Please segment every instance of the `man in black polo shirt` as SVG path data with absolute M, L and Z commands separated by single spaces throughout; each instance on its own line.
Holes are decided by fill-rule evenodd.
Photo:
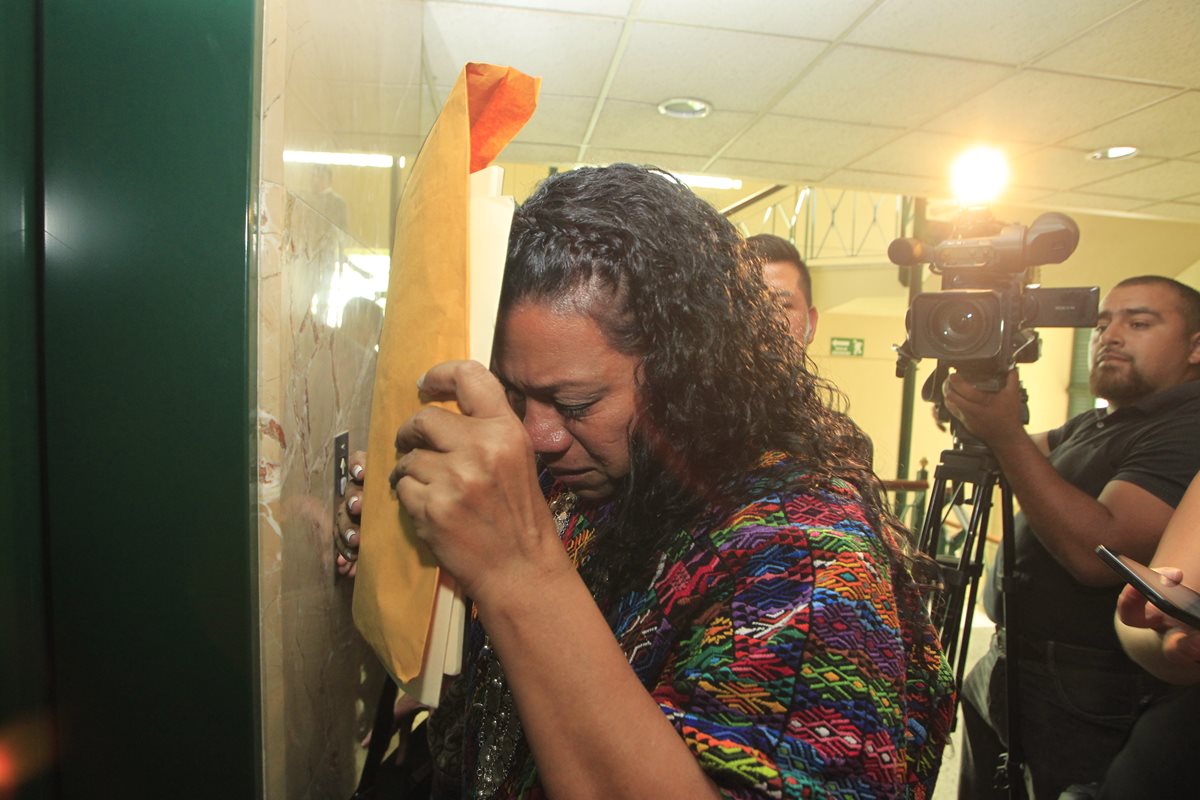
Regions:
M 1148 276 L 1123 280 L 1104 299 L 1091 344 L 1091 390 L 1110 405 L 1083 413 L 1054 431 L 1029 436 L 1020 422 L 1018 385 L 1015 371 L 1001 392 L 983 392 L 955 374 L 944 385 L 946 407 L 991 449 L 1023 510 L 1016 520 L 1014 581 L 1008 596 L 1008 638 L 1020 672 L 1019 695 L 1021 748 L 1036 798 L 1055 798 L 1069 785 L 1099 782 L 1141 710 L 1164 694 L 1166 688 L 1126 658 L 1111 624 L 1120 580 L 1093 552 L 1098 544 L 1148 563 L 1167 521 L 1200 466 L 1200 293 L 1169 278 Z M 1005 797 L 991 782 L 1004 742 L 1006 706 L 1002 660 L 996 641 L 965 681 L 962 698 L 965 733 L 959 798 Z

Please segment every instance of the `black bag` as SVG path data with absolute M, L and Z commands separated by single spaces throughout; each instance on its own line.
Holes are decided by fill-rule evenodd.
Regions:
M 412 729 L 412 721 L 421 709 L 416 709 L 397 720 L 394 715 L 397 686 L 390 677 L 385 677 L 374 720 L 370 744 L 358 786 L 350 800 L 428 800 L 432 791 L 433 766 L 428 744 L 425 720 Z M 384 756 L 396 728 L 412 732 L 401 739 L 398 749 Z

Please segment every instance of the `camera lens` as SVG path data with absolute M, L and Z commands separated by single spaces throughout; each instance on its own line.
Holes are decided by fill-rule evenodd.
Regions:
M 1002 299 L 995 290 L 967 289 L 920 293 L 913 299 L 907 324 L 912 352 L 919 357 L 942 359 L 953 363 L 994 359 L 1001 353 L 1004 347 L 1006 329 Z
M 990 332 L 987 321 L 988 314 L 973 300 L 956 299 L 939 305 L 929 316 L 928 329 L 933 340 L 939 344 L 941 350 L 948 356 L 967 354 L 973 354 L 988 340 Z

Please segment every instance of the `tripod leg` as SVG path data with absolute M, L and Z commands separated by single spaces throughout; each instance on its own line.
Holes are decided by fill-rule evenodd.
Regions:
M 1003 527 L 1002 544 L 1002 572 L 1003 602 L 1005 627 L 1004 654 L 1006 662 L 1007 743 L 1008 749 L 1006 768 L 1010 798 L 1021 798 L 1025 797 L 1024 760 L 1021 744 L 1021 712 L 1019 683 L 1020 675 L 1014 638 L 1016 634 L 1010 613 L 1012 594 L 1014 590 L 1015 530 L 1012 493 L 1006 481 L 1001 480 L 1002 523 Z
M 957 649 L 956 670 L 956 685 L 961 687 L 965 674 L 979 582 L 983 571 L 984 549 L 990 516 L 992 495 L 996 480 L 995 474 L 989 474 L 976 486 L 970 523 L 963 541 L 963 549 L 960 558 L 960 569 L 967 578 L 963 593 L 958 596 L 953 618 L 959 622 L 958 638 L 955 644 Z

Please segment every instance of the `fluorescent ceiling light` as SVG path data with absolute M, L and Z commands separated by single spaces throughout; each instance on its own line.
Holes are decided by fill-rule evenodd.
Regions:
M 724 190 L 740 190 L 744 183 L 739 179 L 715 176 L 675 173 L 670 173 L 681 182 L 693 188 L 700 188 Z
M 392 168 L 394 161 L 393 157 L 389 155 L 365 153 L 349 153 L 285 150 L 283 154 L 283 161 L 291 163 L 324 164 L 328 165 L 385 168 Z M 406 160 L 401 156 L 397 165 L 403 169 Z
M 1133 157 L 1137 153 L 1138 148 L 1131 146 L 1112 146 L 1094 151 L 1088 154 L 1087 158 L 1091 160 L 1115 160 Z
M 349 262 L 361 271 L 371 274 L 385 273 L 389 270 L 390 264 L 390 255 L 385 253 L 384 254 L 372 253 L 352 253 L 347 256 Z

